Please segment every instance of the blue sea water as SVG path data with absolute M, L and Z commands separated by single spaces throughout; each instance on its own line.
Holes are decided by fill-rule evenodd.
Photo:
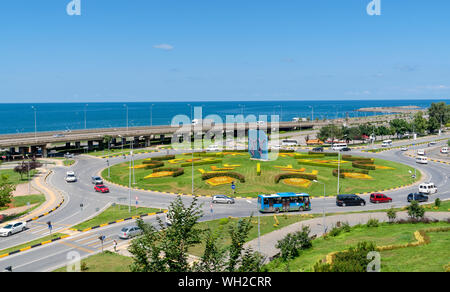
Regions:
M 429 107 L 432 102 L 444 101 L 448 103 L 448 100 L 349 100 L 342 101 L 334 100 L 332 101 L 249 101 L 217 102 L 168 102 L 126 103 L 126 107 L 121 103 L 89 103 L 86 107 L 86 103 L 52 103 L 30 104 L 0 104 L 0 134 L 8 134 L 34 132 L 35 128 L 34 110 L 32 106 L 36 107 L 36 121 L 37 131 L 56 131 L 84 129 L 103 128 L 109 128 L 126 127 L 127 122 L 127 106 L 128 108 L 128 127 L 156 125 L 169 125 L 175 115 L 185 115 L 190 117 L 191 111 L 189 104 L 195 107 L 202 107 L 203 117 L 214 114 L 224 118 L 228 115 L 268 115 L 278 114 L 283 121 L 290 121 L 295 117 L 311 117 L 323 119 L 344 118 L 347 114 L 351 117 L 375 115 L 377 113 L 362 113 L 354 111 L 362 107 L 401 106 L 414 105 L 423 108 Z

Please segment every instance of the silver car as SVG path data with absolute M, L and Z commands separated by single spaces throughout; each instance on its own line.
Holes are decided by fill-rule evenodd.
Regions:
M 99 177 L 98 176 L 94 176 L 93 178 L 92 176 L 92 183 L 96 185 L 99 184 L 103 184 L 103 180 Z
M 212 198 L 212 202 L 215 203 L 233 204 L 235 203 L 235 202 L 234 198 L 229 197 L 224 195 L 217 195 Z
M 137 226 L 131 226 L 122 228 L 119 234 L 119 238 L 124 239 L 129 239 L 136 236 L 140 235 L 142 232 L 142 230 Z

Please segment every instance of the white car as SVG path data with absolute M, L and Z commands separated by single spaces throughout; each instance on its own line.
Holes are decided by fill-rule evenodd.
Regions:
M 432 194 L 437 193 L 437 188 L 434 183 L 430 182 L 426 183 L 423 183 L 419 185 L 419 192 L 423 194 Z
M 424 156 L 425 154 L 425 150 L 421 149 L 419 150 L 417 150 L 417 155 L 419 155 Z
M 77 180 L 77 178 L 74 172 L 72 171 L 70 171 L 66 173 L 66 177 L 65 178 L 66 182 L 76 182 Z
M 448 154 L 449 152 L 449 147 L 445 147 L 441 148 L 440 152 L 442 153 L 440 154 Z
M 428 164 L 428 160 L 427 157 L 423 156 L 420 156 L 416 158 L 416 163 L 423 164 Z
M 4 237 L 8 237 L 16 233 L 26 230 L 26 222 L 14 222 L 7 224 L 7 225 L 0 229 L 0 236 Z
M 408 147 L 404 146 L 402 148 L 401 146 L 401 151 L 407 151 L 408 149 Z

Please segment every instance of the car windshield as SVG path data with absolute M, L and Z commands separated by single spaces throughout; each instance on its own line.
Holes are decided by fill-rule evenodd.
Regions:
M 127 227 L 125 228 L 124 228 L 120 231 L 124 232 L 128 232 L 129 227 L 128 229 Z
M 7 225 L 3 228 L 6 229 L 11 229 L 12 227 L 12 225 L 10 224 L 8 225 Z

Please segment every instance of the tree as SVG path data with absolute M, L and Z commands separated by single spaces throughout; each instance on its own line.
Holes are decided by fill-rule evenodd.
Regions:
M 425 213 L 425 209 L 421 206 L 419 205 L 417 201 L 412 201 L 410 205 L 407 207 L 408 217 L 409 215 L 412 219 L 416 219 L 418 220 L 424 217 Z
M 289 260 L 299 256 L 301 250 L 307 249 L 312 246 L 311 238 L 309 237 L 310 231 L 309 226 L 304 226 L 301 231 L 294 233 L 290 233 L 286 235 L 283 239 L 278 241 L 275 247 L 280 250 L 280 255 L 282 260 L 286 262 Z
M 336 139 L 342 139 L 343 137 L 343 129 L 333 124 L 330 125 L 327 125 L 321 128 L 317 136 L 320 140 L 324 141 L 328 139 L 330 139 L 333 141 Z
M 134 262 L 131 267 L 131 271 L 142 272 L 189 272 L 191 269 L 188 263 L 188 249 L 201 241 L 202 230 L 198 228 L 197 223 L 198 219 L 203 215 L 195 197 L 189 207 L 185 207 L 179 195 L 170 205 L 167 215 L 171 220 L 172 224 L 167 229 L 160 218 L 158 218 L 159 231 L 150 224 L 146 224 L 140 219 L 136 220 L 138 225 L 144 233 L 140 237 L 132 241 L 129 250 L 133 255 Z
M 445 125 L 446 123 L 450 121 L 450 105 L 448 105 L 444 102 L 440 102 L 438 103 L 432 103 L 428 111 L 429 120 L 433 120 L 439 125 L 438 128 L 434 128 L 436 129 L 440 128 L 441 124 Z
M 427 129 L 427 120 L 423 117 L 423 113 L 421 112 L 419 112 L 415 114 L 413 122 L 414 130 L 415 132 L 420 134 L 424 134 L 426 129 Z
M 225 259 L 226 250 L 222 248 L 218 247 L 217 240 L 219 236 L 215 234 L 208 228 L 205 233 L 206 233 L 205 246 L 205 250 L 203 255 L 200 261 L 194 265 L 194 271 L 199 272 L 221 272 L 225 271 L 226 264 Z
M 6 206 L 11 203 L 12 195 L 12 193 L 15 189 L 15 185 L 10 182 L 8 176 L 4 175 L 0 175 L 0 208 Z
M 390 208 L 387 212 L 387 216 L 389 220 L 389 222 L 393 222 L 396 218 L 397 217 L 395 209 L 392 206 L 391 209 Z

